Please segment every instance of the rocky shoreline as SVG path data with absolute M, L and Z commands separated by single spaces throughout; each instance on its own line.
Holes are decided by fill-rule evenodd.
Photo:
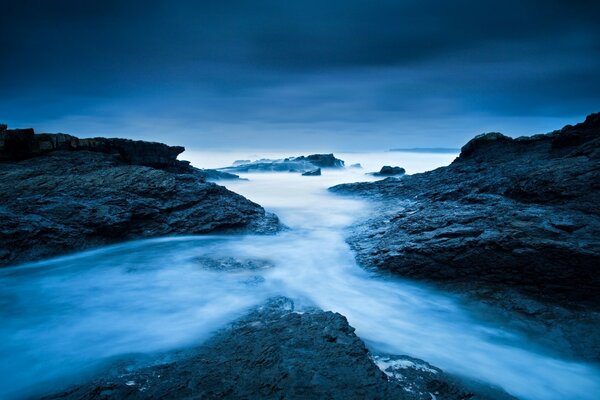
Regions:
M 363 266 L 408 278 L 429 282 L 456 293 L 466 294 L 484 304 L 504 310 L 512 323 L 528 326 L 532 335 L 540 335 L 566 354 L 590 360 L 600 360 L 600 336 L 594 327 L 600 323 L 600 114 L 589 115 L 584 122 L 548 134 L 513 139 L 498 133 L 479 135 L 464 146 L 459 157 L 450 165 L 429 172 L 369 183 L 343 184 L 330 189 L 337 193 L 359 196 L 374 201 L 373 217 L 353 226 L 348 241 Z
M 184 151 L 183 147 L 148 142 L 106 138 L 80 139 L 70 135 L 58 134 L 35 134 L 32 129 L 10 130 L 4 126 L 0 134 L 0 207 L 0 267 L 28 262 L 121 241 L 169 235 L 199 234 L 228 231 L 260 233 L 275 233 L 280 227 L 276 216 L 267 212 L 259 205 L 208 180 L 221 173 L 214 171 L 204 171 L 190 166 L 188 162 L 177 160 L 177 156 Z
M 464 296 L 466 305 L 476 313 L 500 316 L 513 328 L 536 337 L 537 342 L 567 357 L 600 361 L 600 303 L 598 266 L 600 262 L 600 114 L 593 114 L 582 123 L 545 135 L 514 139 L 495 133 L 478 136 L 464 146 L 459 157 L 449 166 L 425 173 L 385 179 L 377 182 L 338 185 L 331 191 L 372 200 L 373 216 L 352 226 L 348 240 L 360 264 L 377 271 L 423 281 Z M 177 158 L 184 148 L 123 139 L 81 139 L 68 135 L 36 134 L 31 130 L 9 130 L 2 126 L 0 133 L 0 219 L 0 266 L 12 265 L 122 241 L 161 236 L 226 232 L 276 233 L 281 227 L 277 217 L 251 201 L 207 180 L 223 178 L 218 171 L 202 171 Z M 270 300 L 195 347 L 160 355 L 128 356 L 96 373 L 95 378 L 66 389 L 39 389 L 44 399 L 249 398 L 411 399 L 514 399 L 502 390 L 452 376 L 424 361 L 401 355 L 371 353 L 342 314 L 311 308 L 296 309 L 292 301 L 283 297 Z M 271 161 L 256 168 L 289 171 L 290 162 L 312 167 L 341 168 L 343 163 L 330 154 Z M 198 263 L 215 271 L 267 268 L 268 264 L 239 262 L 232 257 L 213 261 L 200 258 Z
M 295 309 L 293 301 L 280 297 L 271 299 L 219 332 L 199 347 L 182 351 L 178 354 L 169 353 L 168 360 L 145 360 L 146 366 L 129 367 L 136 361 L 114 363 L 102 376 L 85 383 L 42 398 L 46 400 L 69 399 L 142 399 L 151 398 L 174 399 L 219 399 L 223 398 L 268 399 L 292 398 L 347 399 L 351 398 L 425 400 L 436 398 L 449 400 L 470 399 L 515 399 L 499 389 L 481 385 L 470 390 L 465 388 L 462 382 L 423 361 L 404 356 L 370 354 L 364 343 L 356 335 L 344 316 L 316 309 Z

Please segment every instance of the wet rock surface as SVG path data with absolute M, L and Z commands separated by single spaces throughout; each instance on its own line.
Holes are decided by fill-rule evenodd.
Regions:
M 261 172 L 297 172 L 304 173 L 323 168 L 344 168 L 344 161 L 336 158 L 333 154 L 314 154 L 307 156 L 291 157 L 283 159 L 271 160 L 273 159 L 262 159 L 251 162 L 247 160 L 236 160 L 233 165 L 229 167 L 221 168 L 220 171 L 236 173 Z
M 432 282 L 457 292 L 467 293 L 484 302 L 538 321 L 539 325 L 527 324 L 539 331 L 553 331 L 552 336 L 563 341 L 580 357 L 600 359 L 600 340 L 597 334 L 584 334 L 585 329 L 600 321 L 600 114 L 592 114 L 582 123 L 547 134 L 513 139 L 498 133 L 479 135 L 464 146 L 459 157 L 450 165 L 430 172 L 374 182 L 340 185 L 331 189 L 336 192 L 356 195 L 375 200 L 376 216 L 355 226 L 348 239 L 361 264 L 410 278 Z
M 22 154 L 0 162 L 0 266 L 16 264 L 126 240 L 181 234 L 197 234 L 230 230 L 263 233 L 274 233 L 279 227 L 278 219 L 258 205 L 216 184 L 206 182 L 206 173 L 176 159 L 182 148 L 143 142 L 90 139 L 101 146 L 108 145 L 109 151 L 99 151 L 80 148 L 82 139 L 78 139 L 78 149 L 61 150 L 63 145 L 71 146 L 75 138 L 68 141 L 59 140 L 57 149 L 23 157 Z M 44 143 L 46 135 L 36 135 L 27 139 L 26 143 Z M 2 151 L 5 156 L 12 147 L 4 141 Z M 126 153 L 112 151 L 123 144 Z
M 212 169 L 200 169 L 201 173 L 207 181 L 211 181 L 232 180 L 237 180 L 242 179 L 238 175 Z
M 48 399 L 129 399 L 156 398 L 178 399 L 217 398 L 271 399 L 277 398 L 304 399 L 310 398 L 339 399 L 361 398 L 368 399 L 430 399 L 436 397 L 442 399 L 511 398 L 504 394 L 489 397 L 467 390 L 440 370 L 419 360 L 390 356 L 371 357 L 363 342 L 355 335 L 354 330 L 340 314 L 312 309 L 296 311 L 292 302 L 285 298 L 275 298 L 216 334 L 200 347 L 171 355 L 170 361 L 131 370 L 121 363 L 118 368 L 114 368 L 103 377 L 43 398 Z
M 421 400 L 442 399 L 454 400 L 471 399 L 488 399 L 507 400 L 515 398 L 502 390 L 479 382 L 459 379 L 422 360 L 404 355 L 372 354 L 371 358 L 380 369 L 387 375 L 389 380 L 393 381 L 400 385 L 405 391 L 410 393 L 416 399 Z
M 206 256 L 195 257 L 194 262 L 196 263 L 203 269 L 220 272 L 254 272 L 258 270 L 262 270 L 272 268 L 273 264 L 267 260 L 257 259 L 243 259 L 232 257 L 224 257 L 218 258 Z

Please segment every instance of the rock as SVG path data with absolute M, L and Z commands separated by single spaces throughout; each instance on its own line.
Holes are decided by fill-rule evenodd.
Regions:
M 453 400 L 480 399 L 514 400 L 516 399 L 499 388 L 476 381 L 468 380 L 464 378 L 458 379 L 446 373 L 440 369 L 422 360 L 404 355 L 380 354 L 371 354 L 371 358 L 380 369 L 387 375 L 390 380 L 398 382 L 406 392 L 413 394 L 417 399 L 424 400 L 438 399 Z
M 356 164 L 352 164 L 351 163 L 350 168 L 361 169 L 363 168 L 361 164 L 359 163 L 354 163 Z
M 217 258 L 206 256 L 195 257 L 194 262 L 198 264 L 203 269 L 221 272 L 254 272 L 258 270 L 268 269 L 274 266 L 268 261 L 260 259 L 242 259 L 231 257 L 225 257 Z
M 174 159 L 182 148 L 143 142 L 103 140 L 94 139 L 94 150 L 52 150 L 20 161 L 0 161 L 0 266 L 12 265 L 127 240 L 179 234 L 198 234 L 228 230 L 262 233 L 272 233 L 280 229 L 277 217 L 266 212 L 262 207 L 216 184 L 206 182 L 206 173 Z M 23 143 L 31 143 L 31 131 L 9 137 L 9 154 L 15 154 L 15 146 L 10 141 L 22 134 L 30 138 Z M 111 150 L 97 152 L 98 148 L 123 150 L 113 155 Z M 162 165 L 161 169 L 135 163 Z M 150 152 L 148 156 L 142 154 L 146 149 Z
M 385 373 L 375 364 L 363 342 L 358 338 L 345 318 L 341 314 L 313 309 L 295 311 L 293 302 L 285 298 L 275 298 L 224 329 L 198 348 L 183 351 L 177 356 L 163 357 L 171 361 L 132 370 L 122 362 L 111 371 L 87 384 L 80 385 L 43 398 L 48 399 L 89 399 L 102 398 L 101 392 L 109 391 L 112 398 L 125 399 L 153 398 L 174 399 L 219 399 L 223 398 L 244 399 L 306 399 L 313 398 L 342 399 L 394 399 L 429 400 L 434 390 L 443 399 L 471 399 L 475 394 L 464 389 L 441 371 L 419 360 L 411 359 L 400 366 L 398 357 L 393 358 Z M 385 358 L 377 355 L 376 362 L 381 363 Z M 403 376 L 410 376 L 409 382 Z
M 317 168 L 317 169 L 310 171 L 309 171 L 302 173 L 302 176 L 321 176 L 321 168 Z
M 184 151 L 184 147 L 178 146 L 170 146 L 160 143 L 113 138 L 100 138 L 80 139 L 71 135 L 61 134 L 35 134 L 33 129 L 6 129 L 0 133 L 0 160 L 21 160 L 60 150 L 79 151 L 83 150 L 97 152 L 119 156 L 124 162 L 134 165 L 141 165 L 159 168 L 175 168 L 184 169 L 189 166 L 189 161 L 177 161 L 177 156 Z
M 231 180 L 239 180 L 241 179 L 238 175 L 217 170 L 213 169 L 200 169 L 201 173 L 203 174 L 205 179 L 208 181 Z
M 264 172 L 304 172 L 315 169 L 314 165 L 306 161 L 291 161 L 287 159 L 283 160 L 276 160 L 262 159 L 246 164 L 222 168 L 217 170 L 230 173 L 241 173 Z
M 405 169 L 397 166 L 392 167 L 390 166 L 383 166 L 379 172 L 378 173 L 374 173 L 373 175 L 378 176 L 393 176 L 405 174 Z
M 227 172 L 243 173 L 254 172 L 305 172 L 312 171 L 318 168 L 343 168 L 345 161 L 338 159 L 332 154 L 314 154 L 309 156 L 291 157 L 277 160 L 265 159 L 261 159 L 250 163 L 234 165 L 229 167 L 221 168 L 219 170 Z
M 598 114 L 593 114 L 583 123 L 544 135 L 513 139 L 497 133 L 478 136 L 464 146 L 459 157 L 449 166 L 425 173 L 406 176 L 401 180 L 387 179 L 378 182 L 341 185 L 331 189 L 337 192 L 362 196 L 375 200 L 378 214 L 354 226 L 348 241 L 357 252 L 357 258 L 361 264 L 410 278 L 436 283 L 443 288 L 463 293 L 507 310 L 516 311 L 530 320 L 529 325 L 561 326 L 564 348 L 586 359 L 600 359 L 600 334 L 584 334 L 582 319 L 600 323 L 600 187 L 600 126 Z M 544 311 L 529 312 L 521 305 L 535 301 Z
M 235 166 L 239 165 L 248 164 L 252 162 L 251 160 L 235 160 L 232 165 Z
M 312 164 L 318 167 L 323 168 L 344 168 L 344 161 L 336 158 L 331 152 L 330 154 L 315 154 L 307 156 L 302 156 L 291 159 L 297 161 L 308 161 Z
M 21 159 L 26 158 L 36 150 L 34 139 L 34 129 L 3 129 L 0 133 L 0 160 L 9 159 Z
M 505 144 L 511 143 L 513 139 L 502 134 L 497 132 L 492 132 L 479 135 L 472 139 L 466 144 L 461 148 L 460 155 L 464 157 L 470 157 L 474 152 L 487 147 L 496 147 L 498 142 Z

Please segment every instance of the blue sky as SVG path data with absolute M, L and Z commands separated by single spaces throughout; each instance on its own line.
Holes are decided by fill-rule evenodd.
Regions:
M 148 1 L 0 0 L 0 45 L 4 52 L 0 66 L 0 120 L 12 126 L 32 126 L 39 131 L 60 131 L 81 136 L 118 136 L 161 141 L 193 148 L 238 148 L 364 150 L 400 147 L 458 147 L 475 134 L 492 130 L 517 135 L 545 132 L 583 119 L 586 114 L 600 110 L 600 4 L 592 1 L 372 1 L 265 1 Z

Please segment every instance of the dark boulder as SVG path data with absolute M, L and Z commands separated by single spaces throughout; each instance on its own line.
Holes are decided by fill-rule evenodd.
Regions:
M 405 174 L 405 169 L 397 166 L 392 167 L 390 166 L 383 166 L 379 172 L 374 174 L 374 175 L 379 176 L 393 176 Z
M 0 133 L 0 160 L 9 159 L 13 159 L 15 160 L 27 158 L 33 153 L 37 151 L 37 145 L 34 140 L 34 130 L 29 128 L 30 129 L 3 129 Z
M 292 158 L 292 160 L 297 161 L 302 161 L 306 160 L 317 167 L 324 168 L 344 168 L 344 161 L 336 158 L 331 152 L 330 154 L 315 154 L 307 156 L 303 156 Z
M 317 168 L 317 169 L 310 171 L 309 171 L 302 173 L 302 176 L 321 176 L 321 168 Z

